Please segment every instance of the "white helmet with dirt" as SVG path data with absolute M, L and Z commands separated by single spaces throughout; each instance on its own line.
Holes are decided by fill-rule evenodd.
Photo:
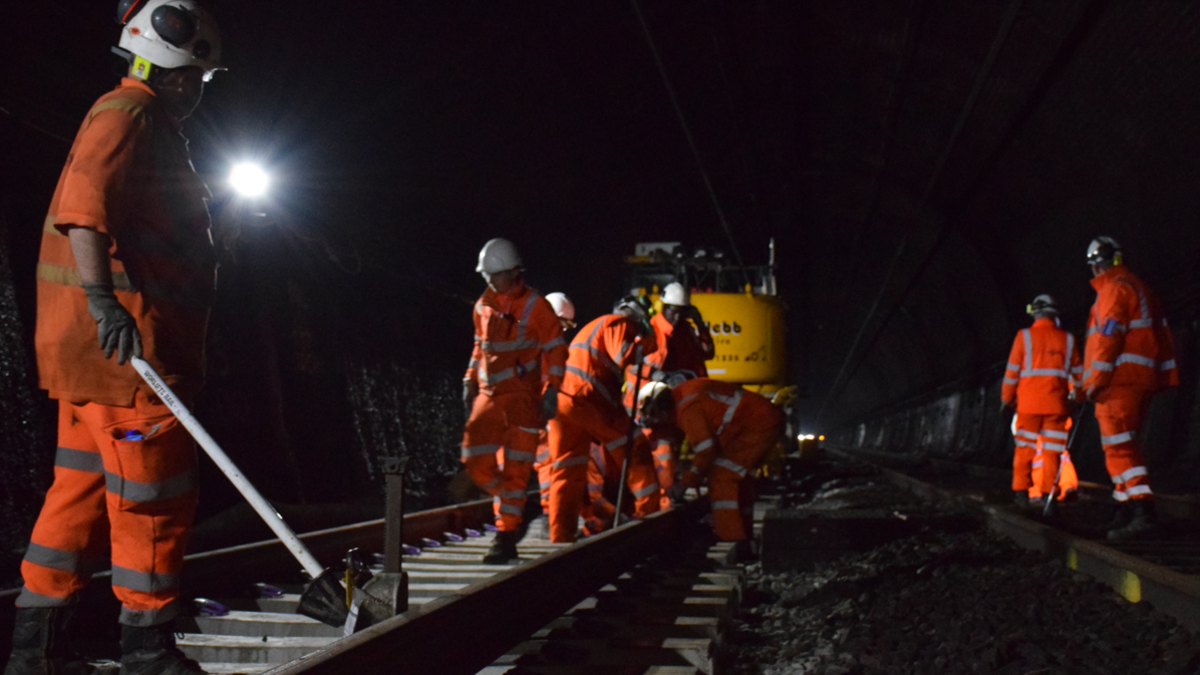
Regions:
M 119 0 L 117 21 L 123 25 L 118 47 L 155 66 L 167 69 L 194 66 L 204 69 L 207 76 L 220 69 L 221 43 L 218 27 L 210 13 L 193 0 Z
M 523 267 L 522 261 L 514 244 L 508 240 L 501 238 L 495 238 L 487 242 L 480 251 L 476 272 L 488 274 L 494 274 Z
M 653 417 L 665 411 L 673 401 L 670 387 L 662 382 L 649 382 L 640 388 L 637 398 L 637 410 L 645 417 Z
M 1112 237 L 1104 236 L 1099 236 L 1090 242 L 1087 251 L 1087 263 L 1092 264 L 1107 263 L 1113 265 L 1120 265 L 1122 262 L 1123 253 L 1121 245 Z
M 572 301 L 563 293 L 559 292 L 555 292 L 546 295 L 545 298 L 550 304 L 559 318 L 569 322 L 573 321 L 575 317 L 575 308 Z
M 673 282 L 666 286 L 661 296 L 661 300 L 664 305 L 686 306 L 690 305 L 690 294 L 681 283 Z

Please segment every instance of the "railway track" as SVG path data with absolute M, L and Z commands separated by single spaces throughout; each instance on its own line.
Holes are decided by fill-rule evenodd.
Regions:
M 1048 522 L 1010 506 L 1007 471 L 942 461 L 911 461 L 877 453 L 830 449 L 831 456 L 871 463 L 891 482 L 928 499 L 952 500 L 965 506 L 995 532 L 1002 533 L 1020 545 L 1058 559 L 1069 569 L 1080 571 L 1111 587 L 1130 602 L 1148 602 L 1195 631 L 1200 630 L 1200 539 L 1200 511 L 1194 498 L 1164 495 L 1156 496 L 1162 525 L 1152 536 L 1124 542 L 1109 542 L 1104 538 L 1111 512 L 1110 489 L 1097 484 L 1081 482 L 1079 500 L 1060 504 L 1060 517 Z
M 729 564 L 733 550 L 727 545 L 696 548 L 708 529 L 696 530 L 701 505 L 674 509 L 568 546 L 526 537 L 518 563 L 486 566 L 479 562 L 494 536 L 485 529 L 492 516 L 491 500 L 407 515 L 403 523 L 409 611 L 346 637 L 342 630 L 295 613 L 303 585 L 294 560 L 278 541 L 266 541 L 188 556 L 182 587 L 196 597 L 196 615 L 180 618 L 179 647 L 211 673 L 477 673 L 496 675 L 537 665 L 536 673 L 591 672 L 669 675 L 712 673 L 721 623 L 737 603 L 741 573 Z M 368 552 L 381 550 L 386 523 L 378 520 L 300 535 L 321 563 L 334 564 L 352 547 Z M 117 609 L 106 572 L 96 575 L 79 607 L 84 626 L 113 626 Z M 9 590 L 2 605 L 0 634 L 11 635 L 12 601 L 18 590 Z M 115 644 L 112 633 L 89 635 L 92 647 Z M 100 673 L 116 666 L 101 662 Z

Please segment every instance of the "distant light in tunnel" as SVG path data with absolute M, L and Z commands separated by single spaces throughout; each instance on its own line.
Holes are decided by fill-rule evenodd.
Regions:
M 265 194 L 269 185 L 269 177 L 263 168 L 257 164 L 245 162 L 233 165 L 229 178 L 229 184 L 238 194 L 244 197 L 259 197 Z
M 818 438 L 819 441 L 824 441 L 825 439 L 825 435 L 820 435 Z

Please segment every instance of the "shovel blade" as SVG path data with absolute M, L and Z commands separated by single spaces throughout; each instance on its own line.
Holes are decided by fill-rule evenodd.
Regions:
M 327 568 L 310 583 L 301 596 L 297 612 L 331 626 L 340 628 L 344 626 L 348 615 L 348 608 L 346 604 L 346 592 L 338 573 Z

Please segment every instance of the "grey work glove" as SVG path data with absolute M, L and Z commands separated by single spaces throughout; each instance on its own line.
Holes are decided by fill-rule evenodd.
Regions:
M 82 286 L 87 297 L 89 314 L 97 322 L 97 332 L 100 348 L 104 351 L 106 360 L 116 352 L 118 365 L 123 365 L 134 356 L 141 357 L 143 353 L 141 340 L 135 319 L 116 298 L 112 284 L 108 283 L 86 283 Z
M 473 403 L 478 393 L 478 382 L 473 379 L 463 381 L 463 403 L 466 416 L 469 418 L 473 407 Z
M 553 385 L 548 385 L 543 395 L 540 406 L 541 419 L 544 424 L 556 416 L 558 409 L 558 388 Z

